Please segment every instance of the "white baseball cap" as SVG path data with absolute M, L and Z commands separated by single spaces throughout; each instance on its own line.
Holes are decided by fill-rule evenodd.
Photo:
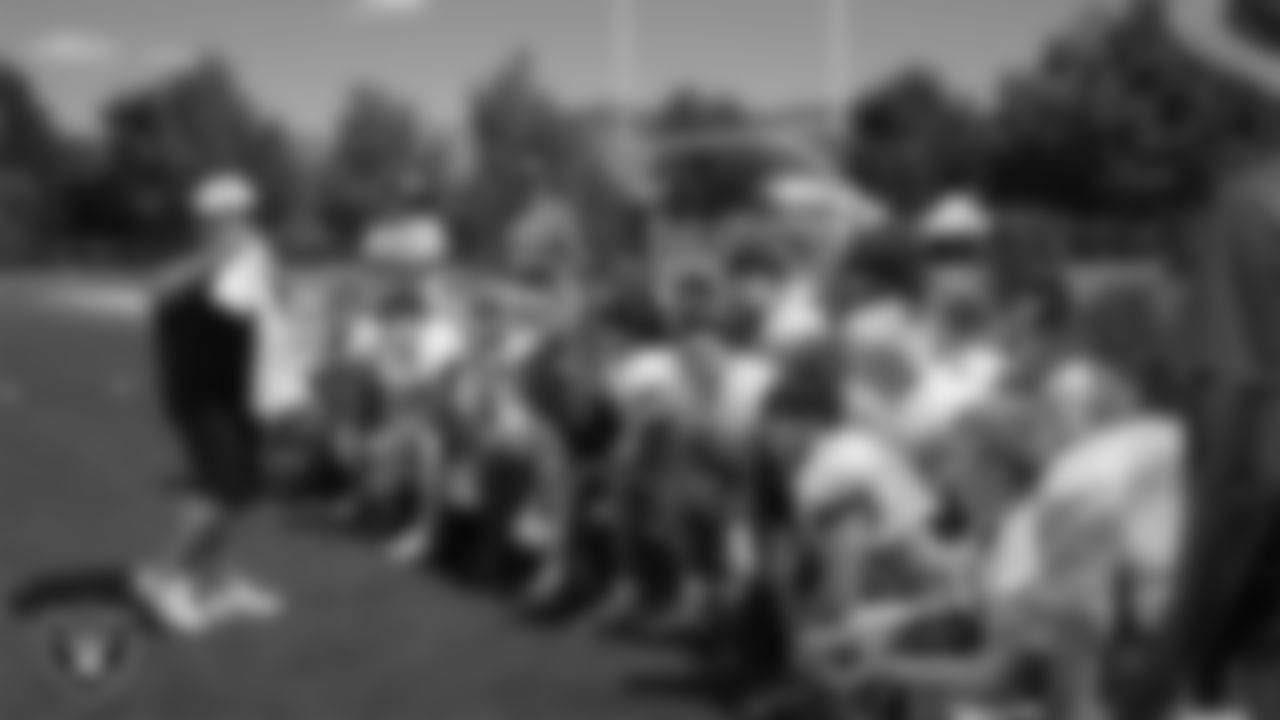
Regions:
M 450 239 L 445 225 L 434 216 L 405 220 L 375 229 L 363 246 L 362 253 L 367 259 L 375 262 L 411 265 L 432 265 L 446 260 L 450 253 Z
M 771 208 L 784 215 L 797 215 L 819 218 L 823 232 L 834 238 L 845 239 L 862 232 L 873 230 L 886 224 L 891 216 L 884 206 L 865 193 L 837 178 L 806 174 L 791 173 L 778 176 L 767 185 L 766 194 Z
M 985 237 L 993 228 L 993 221 L 988 210 L 977 198 L 967 194 L 956 194 L 944 198 L 925 214 L 919 225 L 919 231 L 926 240 L 951 240 L 964 239 L 975 240 Z
M 217 219 L 233 217 L 242 217 L 251 213 L 257 208 L 258 198 L 254 185 L 242 175 L 229 173 L 212 176 L 201 181 L 195 188 L 192 199 L 193 210 L 200 217 L 206 219 Z

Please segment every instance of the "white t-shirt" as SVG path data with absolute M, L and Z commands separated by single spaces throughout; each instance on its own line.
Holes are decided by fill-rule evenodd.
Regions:
M 910 309 L 898 302 L 874 302 L 854 308 L 840 323 L 841 350 L 847 363 L 842 392 L 845 416 L 855 421 L 877 425 L 891 421 L 902 409 L 915 392 L 912 388 L 919 380 L 918 326 Z
M 1185 458 L 1185 437 L 1180 424 L 1166 417 L 1148 416 L 1113 426 L 1074 446 L 1050 466 L 1039 489 L 1008 517 L 991 558 L 986 579 L 987 592 L 993 600 L 1009 602 L 1049 592 L 1094 605 L 1106 605 L 1115 573 L 1123 567 L 1138 584 L 1139 602 L 1152 609 L 1163 604 L 1176 565 L 1184 527 L 1181 482 Z
M 212 280 L 212 293 L 214 302 L 226 311 L 255 320 L 263 310 L 275 302 L 279 278 L 279 264 L 264 239 L 255 237 L 246 237 L 216 271 Z
M 830 330 L 830 322 L 814 283 L 794 282 L 781 291 L 765 319 L 763 345 L 773 352 L 786 353 L 823 339 Z
M 802 465 L 794 489 L 797 507 L 802 517 L 809 517 L 832 504 L 863 494 L 879 512 L 886 530 L 913 532 L 930 523 L 938 509 L 938 500 L 927 483 L 919 475 L 908 458 L 879 436 L 860 429 L 846 428 L 833 432 L 819 441 Z
M 735 353 L 728 357 L 720 371 L 719 384 L 714 412 L 714 421 L 719 431 L 732 435 L 750 432 L 761 419 L 767 402 L 780 377 L 780 368 L 769 358 L 751 354 Z
M 313 387 L 314 372 L 319 362 L 319 342 L 322 331 L 317 318 L 308 317 L 303 307 L 294 307 L 283 290 L 279 264 L 265 240 L 250 237 L 224 263 L 212 279 L 213 300 L 221 307 L 250 321 L 256 340 L 256 352 L 252 362 L 252 406 L 259 418 L 270 420 L 308 408 L 314 398 Z
M 383 380 L 394 387 L 406 387 L 437 380 L 463 360 L 468 348 L 466 330 L 456 318 L 433 314 L 411 323 L 400 321 L 388 322 L 376 317 L 367 317 L 356 323 L 352 330 L 349 351 L 353 359 L 375 368 Z
M 614 368 L 609 378 L 609 387 L 616 402 L 625 407 L 639 408 L 644 407 L 659 411 L 683 412 L 689 404 L 692 393 L 692 386 L 681 358 L 674 348 L 659 346 L 637 350 L 622 359 Z
M 1058 452 L 1080 440 L 1109 419 L 1117 405 L 1125 403 L 1128 399 L 1128 388 L 1124 387 L 1099 364 L 1083 357 L 1066 358 L 1053 368 L 1043 387 L 1042 394 L 1036 411 L 1039 415 L 1036 439 L 1042 452 L 1049 454 Z
M 897 431 L 902 439 L 914 447 L 920 447 L 945 437 L 967 419 L 996 401 L 1008 366 L 1004 355 L 994 346 L 976 345 L 945 355 L 925 356 L 918 367 L 917 384 L 908 397 L 897 420 Z

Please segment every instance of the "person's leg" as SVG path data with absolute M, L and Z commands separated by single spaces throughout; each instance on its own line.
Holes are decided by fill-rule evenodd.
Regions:
M 784 483 L 772 458 L 764 447 L 741 448 L 741 514 L 734 519 L 742 525 L 735 530 L 747 535 L 741 538 L 729 537 L 728 560 L 732 573 L 732 594 L 728 603 L 728 616 L 734 618 L 718 641 L 726 663 L 739 678 L 738 687 L 768 686 L 784 679 L 791 668 L 789 599 L 794 596 L 796 580 L 789 571 L 789 560 L 796 550 L 794 538 L 790 535 L 785 498 L 775 495 Z M 733 546 L 735 542 L 744 545 L 738 549 Z
M 414 486 L 414 465 L 418 458 L 419 424 L 402 397 L 389 397 L 384 391 L 377 402 L 380 410 L 375 417 L 369 417 L 370 423 L 359 465 L 359 485 L 363 509 L 375 519 L 374 523 L 381 529 L 389 525 L 396 525 Z
M 730 597 L 726 586 L 726 556 L 728 529 L 731 525 L 733 497 L 729 491 L 729 484 L 721 474 L 724 469 L 717 463 L 699 464 L 693 470 L 684 514 L 683 577 L 673 619 L 677 627 L 696 628 L 705 625 L 716 608 L 716 600 Z
M 388 450 L 394 455 L 387 459 L 391 466 L 386 471 L 394 474 L 384 480 L 387 486 L 385 503 L 408 505 L 401 509 L 388 550 L 392 559 L 401 564 L 414 564 L 433 554 L 442 519 L 445 500 L 443 445 L 434 429 L 422 417 L 405 417 L 393 439 L 396 445 Z
M 654 619 L 657 626 L 676 632 L 693 627 L 705 612 L 710 595 L 710 570 L 717 547 L 709 510 L 715 502 L 708 498 L 712 485 L 697 438 L 692 436 L 686 428 L 668 427 L 663 430 L 656 452 L 658 461 L 650 464 L 645 481 L 653 497 L 652 514 L 641 531 L 641 552 L 653 561 L 647 564 L 657 573 L 643 573 L 641 577 L 657 579 L 668 600 L 664 613 Z
M 533 496 L 527 504 L 524 532 L 526 546 L 535 552 L 537 566 L 526 594 L 526 601 L 535 606 L 552 603 L 567 590 L 573 565 L 573 532 L 577 511 L 575 507 L 578 481 L 574 458 L 570 457 L 567 443 L 549 427 L 545 427 L 532 447 Z
M 327 381 L 324 409 L 327 442 L 336 469 L 341 476 L 342 492 L 335 497 L 332 506 L 332 512 L 336 520 L 344 523 L 356 521 L 362 513 L 365 496 L 364 476 L 368 461 L 371 438 L 385 419 L 385 407 L 380 389 L 368 374 L 350 366 L 333 371 Z
M 257 438 L 252 422 L 229 410 L 208 410 L 178 419 L 199 493 L 180 510 L 177 532 L 169 547 L 141 576 L 142 589 L 155 601 L 162 612 L 179 629 L 199 632 L 226 616 L 240 611 L 258 615 L 274 615 L 280 610 L 280 599 L 234 570 L 229 559 L 230 545 L 236 529 L 260 490 Z
M 596 513 L 592 523 L 602 538 L 604 574 L 602 598 L 591 618 L 592 623 L 611 624 L 629 618 L 637 611 L 640 599 L 640 584 L 643 568 L 645 531 L 654 515 L 653 489 L 654 467 L 657 456 L 657 432 L 655 423 L 626 419 L 622 423 L 617 440 L 607 454 L 597 480 Z
M 225 568 L 225 552 L 232 529 L 257 482 L 257 444 L 250 424 L 229 410 L 211 409 L 179 420 L 197 493 L 180 515 L 178 533 L 162 564 L 195 577 L 216 580 Z

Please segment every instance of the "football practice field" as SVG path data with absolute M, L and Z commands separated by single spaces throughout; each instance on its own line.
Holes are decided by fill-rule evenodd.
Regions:
M 371 544 L 304 525 L 284 513 L 267 511 L 248 528 L 238 553 L 252 569 L 283 587 L 293 606 L 276 625 L 231 627 L 199 639 L 181 639 L 151 632 L 120 589 L 123 570 L 159 547 L 169 532 L 178 458 L 159 420 L 151 393 L 146 339 L 127 302 L 95 302 L 107 312 L 85 312 L 84 302 L 53 302 L 48 283 L 0 279 L 0 598 L 0 720 L 519 720 L 693 720 L 723 716 L 696 691 L 694 667 L 672 649 L 629 645 L 577 626 L 532 626 L 499 597 L 471 592 L 429 574 L 392 567 Z M 1273 650 L 1249 676 L 1257 720 L 1280 719 L 1280 685 Z M 94 638 L 105 651 L 104 671 L 78 679 L 65 651 L 77 637 Z
M 628 646 L 578 627 L 532 627 L 499 598 L 467 592 L 428 575 L 391 567 L 368 545 L 338 534 L 318 532 L 268 512 L 250 527 L 239 551 L 251 568 L 282 585 L 294 606 L 277 625 L 232 627 L 193 641 L 147 633 L 105 580 L 156 547 L 170 530 L 172 479 L 178 460 L 159 422 L 150 395 L 146 347 L 136 324 L 83 317 L 0 291 L 0 588 L 8 602 L 0 623 L 0 718 L 7 720 L 187 720 L 412 720 L 654 720 L 716 717 L 715 711 L 682 689 L 690 670 L 684 658 L 665 649 Z M 78 680 L 68 673 L 64 639 L 83 636 L 101 639 L 108 661 L 98 679 Z M 47 595 L 30 595 L 37 588 L 62 588 Z

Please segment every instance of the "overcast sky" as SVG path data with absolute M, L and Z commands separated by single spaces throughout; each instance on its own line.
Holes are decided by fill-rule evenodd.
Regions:
M 34 67 L 46 98 L 67 121 L 83 127 L 107 93 L 182 63 L 201 51 L 216 50 L 234 60 L 257 98 L 304 130 L 314 132 L 328 127 L 345 88 L 355 81 L 370 78 L 420 103 L 427 113 L 448 122 L 457 118 L 476 80 L 522 46 L 535 50 L 551 85 L 568 99 L 599 98 L 609 91 L 609 0 L 0 0 L 0 45 Z M 823 0 L 634 0 L 639 7 L 642 88 L 650 97 L 688 79 L 729 89 L 760 103 L 777 104 L 815 99 L 824 89 Z M 1091 5 L 1119 0 L 848 0 L 852 5 L 855 73 L 864 82 L 910 63 L 931 63 L 967 90 L 983 91 L 1010 69 L 1030 60 L 1045 36 Z

